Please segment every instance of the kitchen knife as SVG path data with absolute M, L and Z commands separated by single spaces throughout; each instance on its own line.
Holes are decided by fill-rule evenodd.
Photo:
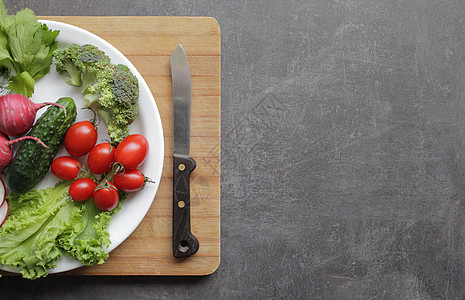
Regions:
M 190 142 L 191 96 L 191 78 L 188 60 L 185 52 L 182 46 L 178 45 L 170 58 L 173 92 L 173 131 L 174 135 L 173 142 L 173 234 L 173 255 L 176 257 L 187 257 L 197 252 L 199 247 L 199 243 L 196 237 L 191 233 L 190 218 L 190 174 L 196 166 L 195 160 L 190 157 Z

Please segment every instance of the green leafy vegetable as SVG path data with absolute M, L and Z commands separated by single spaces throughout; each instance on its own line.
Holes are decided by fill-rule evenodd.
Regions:
M 11 77 L 7 88 L 12 92 L 22 94 L 27 97 L 31 97 L 34 91 L 34 86 L 35 80 L 44 76 L 49 72 L 52 61 L 52 54 L 57 48 L 57 42 L 55 40 L 60 31 L 50 30 L 45 24 L 39 23 L 33 11 L 27 8 L 17 12 L 17 15 L 9 15 L 2 0 L 0 0 L 0 66 L 5 66 L 15 71 L 16 75 Z
M 118 64 L 111 64 L 110 59 L 105 53 L 93 45 L 88 44 L 84 45 L 71 44 L 66 47 L 58 49 L 53 54 L 56 69 L 58 73 L 67 75 L 65 80 L 68 84 L 82 87 L 83 101 L 84 106 L 95 110 L 107 126 L 107 131 L 113 144 L 116 145 L 129 135 L 129 130 L 128 126 L 135 120 L 138 114 L 139 83 L 137 78 L 126 65 Z
M 0 229 L 0 266 L 5 264 L 11 266 L 21 268 L 22 276 L 29 279 L 34 279 L 46 276 L 49 269 L 56 267 L 56 263 L 64 253 L 79 260 L 85 265 L 101 264 L 109 257 L 102 246 L 110 246 L 109 234 L 107 228 L 112 216 L 120 209 L 120 205 L 111 212 L 103 212 L 97 209 L 92 201 L 80 202 L 74 202 L 69 199 L 68 192 L 71 181 L 62 181 L 52 187 L 41 190 L 35 190 L 25 193 L 13 193 L 8 196 L 10 211 L 8 218 Z

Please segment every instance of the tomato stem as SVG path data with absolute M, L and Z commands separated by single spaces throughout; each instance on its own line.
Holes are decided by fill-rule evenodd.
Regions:
M 100 182 L 97 186 L 95 190 L 95 191 L 106 188 L 114 188 L 116 187 L 112 186 L 108 180 L 103 180 L 105 181 Z
M 123 174 L 125 173 L 125 169 L 123 165 L 122 164 L 118 162 L 114 162 L 112 166 L 112 170 L 114 174 L 114 175 Z
M 145 182 L 153 183 L 157 183 L 155 181 L 148 177 L 144 176 L 145 178 Z
M 81 164 L 79 166 L 79 172 L 77 178 L 81 178 L 85 177 L 90 178 L 95 181 L 96 179 L 94 175 L 90 170 L 87 165 Z
M 94 109 L 93 109 L 89 107 L 84 107 L 81 109 L 88 109 L 92 111 L 93 113 L 93 117 L 90 121 L 95 127 L 97 130 L 97 127 L 100 123 L 101 121 L 98 117 L 97 119 L 97 114 Z

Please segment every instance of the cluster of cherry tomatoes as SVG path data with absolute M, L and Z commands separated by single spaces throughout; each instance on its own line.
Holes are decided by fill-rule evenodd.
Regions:
M 82 121 L 73 124 L 67 132 L 64 141 L 65 147 L 70 156 L 62 156 L 55 158 L 51 165 L 51 171 L 58 178 L 64 180 L 74 180 L 69 189 L 69 196 L 76 201 L 85 201 L 91 198 L 98 209 L 105 211 L 112 211 L 119 202 L 119 191 L 128 192 L 135 192 L 141 190 L 148 179 L 138 168 L 145 160 L 148 150 L 148 140 L 140 134 L 133 134 L 123 139 L 116 148 L 107 142 L 97 143 L 98 134 L 94 124 L 89 121 Z M 80 163 L 76 158 L 87 155 L 87 168 Z M 103 175 L 103 179 L 98 182 L 88 176 L 89 171 L 94 175 Z M 110 180 L 105 177 L 112 172 Z

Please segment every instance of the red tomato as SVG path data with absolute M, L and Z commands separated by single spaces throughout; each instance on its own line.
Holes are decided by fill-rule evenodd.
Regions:
M 96 184 L 92 179 L 88 178 L 79 178 L 74 181 L 71 185 L 69 189 L 69 194 L 73 200 L 78 201 L 84 201 L 91 198 L 96 187 Z
M 120 163 L 124 168 L 127 171 L 135 169 L 142 164 L 145 160 L 146 156 L 148 152 L 148 143 L 147 139 L 143 136 L 139 134 L 134 134 L 128 136 L 120 142 L 116 149 L 115 158 L 116 162 Z
M 64 144 L 66 149 L 71 156 L 78 157 L 85 155 L 91 151 L 97 142 L 98 134 L 94 124 L 89 121 L 82 121 L 74 124 L 69 128 L 65 136 Z
M 116 187 L 120 190 L 126 192 L 135 192 L 140 190 L 144 187 L 146 180 L 145 176 L 138 168 L 133 170 L 117 173 L 113 178 L 113 182 Z
M 118 205 L 119 199 L 119 194 L 117 189 L 111 182 L 104 181 L 95 188 L 93 195 L 93 199 L 95 206 L 101 210 L 106 211 L 111 211 Z
M 61 156 L 54 159 L 51 165 L 51 170 L 54 175 L 60 179 L 65 180 L 70 180 L 74 179 L 78 176 L 81 166 L 81 164 L 75 159 L 71 157 L 67 156 Z
M 115 150 L 113 146 L 106 142 L 97 145 L 91 150 L 88 156 L 87 163 L 90 170 L 95 174 L 103 174 L 109 171 L 112 167 L 113 163 L 115 160 Z

